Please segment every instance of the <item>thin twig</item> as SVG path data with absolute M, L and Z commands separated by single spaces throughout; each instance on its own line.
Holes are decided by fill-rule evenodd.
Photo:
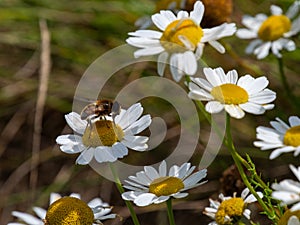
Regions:
M 6 125 L 2 131 L 0 135 L 0 158 L 5 151 L 9 143 L 12 141 L 22 125 L 23 125 L 26 120 L 26 115 L 28 112 L 29 108 L 32 104 L 32 102 L 26 102 L 24 105 L 19 108 Z
M 31 165 L 30 182 L 30 187 L 33 194 L 36 187 L 38 176 L 38 171 L 36 167 L 39 163 L 39 156 L 38 152 L 40 151 L 41 140 L 42 122 L 43 114 L 47 93 L 49 77 L 51 65 L 50 46 L 50 34 L 47 26 L 46 21 L 41 19 L 39 23 L 40 27 L 41 37 L 41 52 L 40 59 L 41 63 L 40 70 L 40 78 L 38 94 L 37 99 L 35 116 L 34 121 L 33 141 L 32 146 L 32 155 L 34 155 L 37 157 L 32 157 Z

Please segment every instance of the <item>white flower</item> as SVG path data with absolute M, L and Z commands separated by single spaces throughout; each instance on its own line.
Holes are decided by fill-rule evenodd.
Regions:
M 253 78 L 252 76 L 248 75 L 243 76 L 238 79 L 238 75 L 236 70 L 232 70 L 225 74 L 222 68 L 220 67 L 215 69 L 209 68 L 205 68 L 203 69 L 206 79 L 200 78 L 191 78 L 192 82 L 189 83 L 189 97 L 196 100 L 204 101 L 208 101 L 205 107 L 206 111 L 210 113 L 217 113 L 225 109 L 230 115 L 232 117 L 239 119 L 244 117 L 245 113 L 244 111 L 257 115 L 262 114 L 267 110 L 272 109 L 275 105 L 269 103 L 273 101 L 276 97 L 276 93 L 266 88 L 269 82 L 266 77 Z
M 143 108 L 140 103 L 136 103 L 127 110 L 122 109 L 119 115 L 116 116 L 114 122 L 108 119 L 112 119 L 110 118 L 98 120 L 91 123 L 92 127 L 88 126 L 88 122 L 85 120 L 81 120 L 80 115 L 74 112 L 69 113 L 65 117 L 69 126 L 74 130 L 75 134 L 61 135 L 55 141 L 62 146 L 60 146 L 61 151 L 70 154 L 81 153 L 79 157 L 77 158 L 76 163 L 86 165 L 95 157 L 96 161 L 100 163 L 105 162 L 113 162 L 120 158 L 122 158 L 128 154 L 128 148 L 137 151 L 145 151 L 148 147 L 147 143 L 148 137 L 135 135 L 146 129 L 150 125 L 151 121 L 150 115 L 145 115 L 140 118 L 143 112 Z
M 201 1 L 197 1 L 194 5 L 194 9 L 189 13 L 185 11 L 179 11 L 177 16 L 169 10 L 163 10 L 152 16 L 152 22 L 163 32 L 150 30 L 139 30 L 128 34 L 133 36 L 127 39 L 127 43 L 141 49 L 134 52 L 135 57 L 154 55 L 159 54 L 158 59 L 158 75 L 163 76 L 166 64 L 169 58 L 170 68 L 174 80 L 178 82 L 184 74 L 193 75 L 197 72 L 197 60 L 202 56 L 204 44 L 208 43 L 218 51 L 223 54 L 226 50 L 217 40 L 224 37 L 232 35 L 236 30 L 236 27 L 234 23 L 229 24 L 225 23 L 221 25 L 212 28 L 202 29 L 200 25 L 204 12 L 204 6 Z
M 293 216 L 290 217 L 288 221 L 288 224 L 286 225 L 300 225 L 300 221 L 299 221 L 298 217 L 293 215 Z
M 17 211 L 12 211 L 12 215 L 24 222 L 13 222 L 6 224 L 9 225 L 44 225 L 44 221 L 43 221 L 46 217 L 47 210 L 44 209 L 39 207 L 34 207 L 32 208 L 37 217 L 33 216 L 30 214 Z M 111 219 L 116 217 L 116 214 L 110 214 L 111 210 L 111 209 L 108 204 L 104 202 L 99 198 L 96 198 L 92 200 L 87 204 L 92 210 L 94 215 L 94 219 L 96 220 L 100 220 Z M 50 198 L 50 205 L 56 201 L 57 200 L 61 199 L 61 195 L 60 195 L 56 193 L 51 193 Z M 74 197 L 80 199 L 80 195 L 76 193 L 72 193 L 69 197 Z M 93 224 L 96 225 L 96 223 Z
M 276 121 L 271 121 L 270 123 L 273 128 L 270 128 L 262 126 L 257 127 L 256 132 L 257 132 L 256 136 L 259 141 L 254 141 L 254 145 L 261 148 L 261 150 L 266 150 L 275 149 L 270 155 L 270 159 L 274 159 L 283 153 L 294 152 L 294 156 L 298 156 L 300 152 L 300 118 L 296 116 L 289 116 L 289 125 L 284 122 L 280 119 L 276 117 Z
M 236 193 L 235 192 L 233 197 L 226 197 L 222 194 L 219 195 L 221 202 L 210 199 L 209 198 L 210 203 L 210 207 L 206 207 L 203 213 L 211 218 L 215 220 L 215 221 L 209 223 L 209 225 L 220 225 L 231 224 L 231 222 L 238 222 L 232 220 L 236 219 L 240 219 L 242 216 L 247 217 L 245 218 L 250 219 L 251 210 L 245 208 L 248 206 L 246 205 L 257 201 L 253 194 L 247 195 L 249 194 L 249 190 L 250 189 L 246 188 L 242 191 L 241 196 L 242 197 L 236 197 Z M 261 192 L 257 192 L 258 196 L 262 199 L 263 195 Z
M 124 192 L 121 197 L 125 200 L 133 201 L 137 206 L 147 206 L 151 204 L 158 204 L 167 201 L 170 197 L 179 198 L 183 198 L 189 194 L 183 191 L 196 187 L 204 183 L 205 182 L 197 183 L 206 177 L 207 172 L 206 168 L 197 172 L 193 173 L 195 166 L 193 166 L 189 163 L 185 163 L 179 167 L 180 166 L 173 165 L 167 173 L 167 166 L 165 161 L 162 161 L 159 167 L 158 171 L 154 168 L 150 166 L 145 166 L 143 171 L 136 173 L 136 176 L 128 176 L 129 180 L 124 180 L 127 184 L 123 187 L 131 191 Z
M 298 180 L 299 181 L 295 181 L 290 179 L 286 179 L 282 181 L 279 183 L 273 183 L 271 187 L 275 190 L 272 193 L 272 197 L 281 201 L 282 201 L 283 204 L 288 205 L 294 204 L 290 209 L 291 211 L 295 211 L 300 210 L 300 167 L 296 168 L 295 166 L 291 165 L 290 164 L 290 168 Z
M 249 45 L 246 49 L 246 53 L 249 54 L 254 53 L 257 57 L 259 59 L 265 58 L 269 53 L 270 49 L 274 55 L 279 58 L 282 57 L 280 50 L 285 49 L 288 51 L 292 51 L 296 49 L 294 41 L 287 39 L 299 33 L 300 29 L 300 17 L 295 18 L 299 11 L 300 5 L 300 1 L 296 0 L 290 7 L 284 16 L 282 10 L 279 6 L 271 5 L 270 10 L 272 15 L 268 17 L 267 15 L 263 14 L 258 14 L 254 17 L 247 15 L 243 16 L 242 24 L 248 28 L 238 29 L 236 34 L 239 38 L 244 39 L 254 39 Z

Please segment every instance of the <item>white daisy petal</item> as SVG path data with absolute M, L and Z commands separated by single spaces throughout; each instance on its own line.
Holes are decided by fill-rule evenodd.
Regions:
M 159 29 L 163 31 L 164 30 L 165 30 L 168 25 L 169 25 L 170 21 L 164 17 L 164 16 L 159 13 L 157 13 L 153 15 L 152 16 L 151 18 L 156 27 L 160 28 Z
M 224 46 L 217 41 L 211 40 L 213 41 L 208 41 L 209 44 L 219 52 L 223 54 L 224 52 L 225 54 L 225 50 Z
M 178 199 L 180 198 L 184 198 L 189 195 L 188 194 L 188 193 L 177 193 L 173 195 L 173 197 Z
M 185 187 L 188 187 L 194 185 L 204 178 L 206 177 L 207 173 L 207 171 L 206 170 L 202 170 L 200 171 L 195 173 L 190 176 L 186 179 L 184 181 L 184 183 L 183 181 Z
M 206 101 L 213 100 L 213 97 L 205 91 L 201 89 L 197 90 L 194 90 L 189 92 L 188 97 L 189 95 L 189 98 L 202 101 Z
M 110 148 L 104 147 L 97 147 L 95 150 L 94 156 L 97 162 L 101 163 L 106 162 L 113 162 L 117 160 L 117 159 L 113 154 Z
M 156 169 L 150 166 L 145 166 L 144 169 L 145 172 L 148 177 L 152 180 L 157 179 L 159 176 L 159 174 L 156 170 Z
M 252 39 L 257 37 L 257 33 L 255 31 L 243 28 L 239 29 L 238 29 L 236 33 L 236 36 L 242 39 Z
M 216 101 L 212 101 L 208 102 L 205 106 L 205 110 L 210 113 L 217 113 L 221 112 L 224 108 L 224 104 L 223 106 L 220 102 Z
M 188 12 L 184 11 L 179 11 L 177 15 L 177 19 L 179 20 L 184 18 L 188 18 L 189 16 Z
M 270 10 L 273 16 L 274 15 L 281 15 L 283 12 L 281 8 L 275 5 L 271 5 Z
M 200 23 L 202 20 L 204 12 L 204 6 L 202 2 L 200 1 L 196 1 L 195 5 L 194 3 L 194 8 L 191 12 L 190 14 L 190 18 L 194 20 L 196 24 L 200 24 Z
M 287 225 L 300 225 L 300 222 L 297 216 L 291 216 L 288 221 Z
M 83 134 L 87 126 L 87 121 L 80 118 L 80 115 L 74 112 L 72 112 L 66 115 L 65 116 L 66 121 L 71 128 L 77 133 L 79 134 Z
M 157 198 L 156 198 L 154 202 L 155 204 L 159 204 L 166 201 L 171 197 L 168 196 L 161 196 Z
M 264 113 L 265 111 L 265 110 L 262 106 L 255 103 L 250 102 L 246 102 L 248 103 L 241 104 L 238 106 L 242 109 L 247 112 L 255 115 L 259 115 Z
M 134 182 L 129 181 L 125 181 L 128 185 L 124 185 L 124 188 L 131 190 L 122 194 L 122 199 L 133 201 L 136 205 L 140 206 L 144 206 L 152 204 L 157 204 L 166 201 L 171 197 L 178 198 L 182 198 L 188 195 L 188 193 L 184 193 L 179 190 L 187 190 L 203 184 L 204 183 L 197 183 L 201 180 L 206 176 L 206 169 L 202 170 L 193 174 L 192 175 L 192 171 L 196 168 L 193 165 L 192 168 L 190 163 L 185 163 L 180 166 L 174 165 L 170 168 L 167 174 L 167 165 L 166 161 L 162 161 L 159 167 L 158 172 L 154 167 L 150 166 L 145 166 L 143 171 L 136 173 L 136 177 L 132 176 L 128 178 Z M 173 185 L 178 185 L 176 183 L 174 184 L 170 178 L 172 177 L 181 180 L 184 185 L 184 189 L 180 187 L 178 192 L 170 193 L 170 184 L 173 190 Z M 152 189 L 151 193 L 148 191 Z
M 83 165 L 87 165 L 92 159 L 94 155 L 94 149 L 92 148 L 88 149 L 87 149 L 80 154 L 76 161 L 76 164 Z
M 222 210 L 226 211 L 227 210 L 231 210 L 232 208 L 233 207 L 238 207 L 231 202 L 227 202 L 227 204 L 222 204 L 224 201 L 233 200 L 233 198 L 229 196 L 230 197 L 226 197 L 222 194 L 220 194 L 219 197 L 221 201 L 221 202 L 216 201 L 209 199 L 210 203 L 210 207 L 206 207 L 203 213 L 213 219 L 216 220 L 217 213 L 218 215 L 219 213 L 219 208 L 221 204 L 223 205 Z M 250 219 L 250 215 L 251 213 L 250 209 L 246 208 L 249 204 L 256 201 L 256 200 L 252 194 L 247 197 L 248 193 L 249 195 L 249 191 L 247 188 L 242 191 L 241 198 L 244 202 L 245 204 L 239 209 L 236 210 L 242 210 L 244 216 L 248 219 Z M 227 223 L 229 224 L 235 217 L 236 216 L 241 216 L 239 215 L 232 215 L 230 216 L 225 214 L 222 218 Z M 261 197 L 263 196 L 263 195 L 260 191 L 256 193 Z M 213 224 L 217 225 L 216 221 L 213 221 L 213 222 L 209 224 Z M 235 198 L 237 198 L 235 192 L 234 197 Z M 224 214 L 223 211 L 222 214 Z
M 294 147 L 288 146 L 286 147 L 284 147 L 273 150 L 272 153 L 271 153 L 269 158 L 271 159 L 275 159 L 276 158 L 283 153 L 286 153 L 294 151 Z
M 56 193 L 51 193 L 50 196 L 49 205 L 50 205 L 54 202 L 62 197 L 60 194 Z
M 160 47 L 161 45 L 159 40 L 151 39 L 147 38 L 135 37 L 131 37 L 127 39 L 126 42 L 131 45 L 136 47 L 143 48 Z
M 150 115 L 145 115 L 141 117 L 141 118 L 134 122 L 125 129 L 124 130 L 125 135 L 134 135 L 139 133 L 146 129 L 146 128 L 150 126 L 152 120 Z
M 167 60 L 169 56 L 170 55 L 166 52 L 161 53 L 158 57 L 158 59 L 157 70 L 159 75 L 162 76 L 163 76 L 167 62 Z
M 257 39 L 250 42 L 250 43 L 245 50 L 246 55 L 247 54 L 250 54 L 254 52 L 254 51 L 258 46 L 262 44 L 262 41 L 259 39 Z
M 221 81 L 223 80 L 220 76 L 219 77 L 220 73 L 218 74 L 216 73 L 216 69 L 208 68 L 204 68 L 203 71 L 204 73 L 206 78 L 213 87 L 218 86 L 224 83 Z M 225 74 L 223 71 L 223 75 L 225 78 Z
M 181 56 L 184 54 L 172 54 L 170 58 L 170 67 L 173 78 L 176 82 L 179 82 L 181 79 L 184 73 L 183 69 L 184 69 L 183 57 Z
M 298 13 L 300 9 L 300 2 L 298 1 L 294 1 L 294 3 L 289 7 L 287 13 L 286 11 L 286 15 L 289 19 L 293 19 Z
M 35 217 L 29 214 L 21 212 L 15 211 L 14 212 L 13 210 L 12 215 L 20 219 L 26 223 L 28 224 L 35 225 L 41 225 L 44 223 L 39 219 L 38 219 Z
M 196 73 L 197 69 L 197 63 L 196 58 L 193 52 L 189 51 L 188 51 L 183 54 L 183 58 L 185 63 L 184 64 L 184 72 L 188 75 L 194 75 Z
M 138 206 L 146 206 L 152 204 L 155 197 L 155 195 L 151 193 L 145 193 L 143 194 L 142 194 L 138 196 L 134 199 L 134 203 Z
M 254 50 L 254 54 L 257 55 L 257 59 L 262 59 L 266 57 L 269 53 L 269 51 L 271 47 L 272 43 L 271 42 L 268 42 L 264 43 L 260 46 Z
M 244 111 L 238 106 L 234 105 L 225 105 L 224 107 L 226 111 L 227 112 L 231 115 L 229 116 L 236 118 L 236 119 L 240 119 L 244 117 L 245 115 Z
M 289 122 L 292 128 L 294 126 L 299 126 L 300 124 L 300 118 L 296 116 L 292 116 L 289 118 Z
M 159 167 L 159 176 L 163 177 L 167 175 L 167 165 L 165 160 L 163 160 Z
M 158 47 L 147 48 L 141 49 L 134 52 L 135 59 L 136 58 L 138 58 L 142 56 L 147 56 L 156 55 L 164 51 L 164 48 L 161 46 L 156 46 Z
M 273 128 L 261 127 L 261 126 L 256 129 L 257 130 L 257 134 L 256 136 L 260 141 L 253 142 L 255 146 L 261 148 L 261 150 L 265 150 L 274 149 L 270 155 L 270 159 L 272 159 L 276 158 L 282 154 L 285 153 L 294 152 L 294 156 L 298 156 L 300 152 L 300 146 L 298 147 L 286 145 L 284 142 L 284 138 L 285 134 L 290 127 L 290 126 L 280 119 L 276 117 L 276 121 L 271 121 L 270 123 Z M 289 120 L 291 127 L 300 125 L 299 124 L 299 118 L 294 116 L 290 116 Z
M 138 30 L 134 32 L 129 32 L 128 34 L 132 36 L 138 37 L 142 37 L 150 39 L 160 39 L 162 35 L 162 33 L 158 31 L 148 30 Z
M 32 208 L 36 215 L 41 219 L 45 219 L 46 217 L 46 213 L 48 212 L 44 209 L 39 207 L 34 207 Z

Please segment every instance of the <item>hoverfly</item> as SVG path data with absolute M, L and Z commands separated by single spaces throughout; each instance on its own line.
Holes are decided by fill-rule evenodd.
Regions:
M 89 125 L 91 125 L 92 120 L 96 119 L 97 118 L 106 120 L 105 116 L 111 116 L 114 123 L 115 118 L 119 113 L 120 115 L 121 108 L 118 102 L 106 99 L 102 99 L 104 100 L 97 100 L 92 103 L 89 104 L 84 107 L 80 115 L 82 120 L 87 120 Z

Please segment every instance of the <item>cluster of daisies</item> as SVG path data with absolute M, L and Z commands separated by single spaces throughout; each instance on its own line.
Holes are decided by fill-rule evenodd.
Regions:
M 142 27 L 146 28 L 152 25 L 156 26 L 158 30 L 150 30 L 142 29 L 129 33 L 128 44 L 140 48 L 133 53 L 135 57 L 158 55 L 157 64 L 157 73 L 162 77 L 166 72 L 167 63 L 174 80 L 178 83 L 184 76 L 188 76 L 187 83 L 189 91 L 188 96 L 195 101 L 206 101 L 205 110 L 209 113 L 218 113 L 225 110 L 227 114 L 236 119 L 241 119 L 248 113 L 260 115 L 274 108 L 273 102 L 276 98 L 276 93 L 267 88 L 269 81 L 265 76 L 253 77 L 248 74 L 239 77 L 236 70 L 225 72 L 221 67 L 215 68 L 203 68 L 203 77 L 194 76 L 198 71 L 198 61 L 204 53 L 204 47 L 208 44 L 220 53 L 225 53 L 225 49 L 218 39 L 235 35 L 242 39 L 254 39 L 246 49 L 246 53 L 253 53 L 260 59 L 264 58 L 271 52 L 277 57 L 282 57 L 281 50 L 293 51 L 296 47 L 295 42 L 289 38 L 299 33 L 300 29 L 300 20 L 299 13 L 300 1 L 295 1 L 284 15 L 280 7 L 271 5 L 271 15 L 259 14 L 254 17 L 248 16 L 243 16 L 242 23 L 246 28 L 237 29 L 235 23 L 228 23 L 227 19 L 208 25 L 205 19 L 205 1 L 169 1 L 168 10 L 161 10 L 152 16 Z M 98 117 L 91 120 L 83 120 L 80 114 L 72 112 L 65 116 L 66 121 L 75 133 L 60 136 L 55 140 L 60 146 L 61 151 L 68 154 L 79 154 L 76 164 L 86 165 L 93 161 L 100 163 L 107 162 L 114 162 L 127 156 L 130 150 L 139 151 L 147 151 L 149 137 L 139 134 L 151 125 L 151 115 L 143 115 L 143 107 L 139 102 L 126 109 L 122 108 L 118 114 L 113 117 L 109 115 Z M 204 184 L 207 173 L 206 169 L 198 170 L 189 163 L 167 166 L 167 161 L 162 161 L 157 168 L 145 165 L 144 170 L 128 177 L 123 183 L 126 190 L 121 196 L 126 201 L 131 201 L 138 206 L 145 206 L 165 202 L 172 198 L 185 198 L 188 194 L 188 190 Z M 25 213 L 15 211 L 11 214 L 24 222 L 20 223 L 9 223 L 9 225 L 30 224 L 73 224 L 69 221 L 79 221 L 79 224 L 98 224 L 105 219 L 115 218 L 117 214 L 111 214 L 111 207 L 98 198 L 93 200 L 87 204 L 81 200 L 78 194 L 62 197 L 53 193 L 50 198 L 50 206 L 47 211 L 38 207 L 32 208 L 38 218 Z M 278 118 L 270 123 L 273 128 L 261 126 L 257 127 L 257 140 L 253 144 L 263 150 L 273 150 L 269 159 L 273 159 L 284 153 L 293 152 L 295 157 L 300 154 L 300 118 L 296 116 L 290 116 L 288 124 Z M 219 195 L 220 201 L 209 199 L 210 206 L 205 208 L 204 213 L 212 219 L 211 225 L 233 224 L 243 218 L 250 219 L 251 211 L 246 207 L 257 200 L 246 187 L 239 198 L 234 194 L 230 196 Z M 274 191 L 272 196 L 286 205 L 293 205 L 285 212 L 286 222 L 281 224 L 299 225 L 300 199 L 300 169 L 290 165 L 291 169 L 299 181 L 287 180 L 272 184 Z M 181 10 L 186 8 L 193 2 L 191 10 Z M 257 196 L 263 199 L 263 193 L 257 192 Z

